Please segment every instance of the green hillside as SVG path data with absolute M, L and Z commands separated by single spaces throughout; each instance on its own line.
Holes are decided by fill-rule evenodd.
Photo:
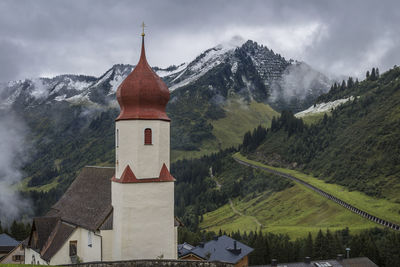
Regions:
M 324 116 L 322 120 L 309 126 L 299 119 L 294 118 L 290 112 L 286 112 L 279 119 L 275 120 L 261 141 L 246 146 L 242 149 L 250 158 L 270 165 L 297 169 L 310 174 L 329 183 L 335 183 L 346 187 L 350 190 L 357 190 L 378 198 L 385 198 L 396 203 L 400 202 L 400 72 L 400 68 L 396 67 L 375 79 L 368 79 L 352 86 L 343 88 L 339 93 L 334 94 L 330 91 L 324 99 L 331 101 L 336 97 L 344 97 L 352 95 L 359 97 L 336 108 L 330 116 Z
M 212 126 L 211 132 L 214 137 L 203 141 L 198 150 L 181 150 L 173 149 L 171 152 L 171 157 L 172 161 L 184 158 L 195 158 L 204 155 L 217 152 L 219 150 L 238 145 L 242 142 L 245 132 L 260 125 L 265 127 L 269 127 L 273 117 L 280 115 L 267 104 L 252 101 L 249 104 L 238 98 L 234 98 L 223 105 L 225 116 L 216 120 L 208 120 Z
M 230 232 L 240 230 L 241 232 L 246 231 L 259 230 L 260 228 L 253 218 L 256 218 L 262 225 L 261 229 L 265 232 L 287 234 L 293 239 L 304 237 L 310 232 L 314 235 L 321 229 L 339 230 L 348 227 L 353 232 L 377 226 L 377 225 L 347 210 L 335 203 L 300 185 L 296 185 L 279 192 L 271 192 L 269 189 L 255 196 L 250 196 L 243 198 L 237 198 L 233 201 L 234 207 L 246 216 L 239 215 L 234 212 L 229 203 L 214 211 L 205 214 L 203 220 L 200 224 L 200 228 L 205 230 L 218 232 L 220 230 Z

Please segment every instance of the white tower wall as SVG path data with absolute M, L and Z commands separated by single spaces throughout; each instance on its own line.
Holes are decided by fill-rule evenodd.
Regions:
M 176 245 L 174 223 L 174 182 L 136 183 L 122 183 L 112 182 L 112 204 L 114 208 L 113 229 L 114 240 L 113 241 L 113 260 L 154 259 L 161 257 L 165 259 L 176 259 Z
M 150 178 L 158 178 L 163 164 L 165 163 L 169 170 L 170 158 L 170 122 L 159 120 L 120 120 L 116 122 L 116 178 L 120 178 L 126 166 L 129 165 L 137 179 Z M 144 145 L 144 133 L 146 128 L 150 128 L 152 131 L 152 145 Z

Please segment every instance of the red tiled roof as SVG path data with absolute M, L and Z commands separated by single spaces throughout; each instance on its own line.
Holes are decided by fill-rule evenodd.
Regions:
M 175 179 L 170 173 L 168 169 L 164 163 L 163 165 L 158 178 L 153 178 L 137 179 L 133 172 L 128 164 L 125 169 L 120 178 L 118 179 L 114 176 L 112 179 L 113 182 L 124 183 L 139 183 L 160 182 L 170 182 L 175 181 Z

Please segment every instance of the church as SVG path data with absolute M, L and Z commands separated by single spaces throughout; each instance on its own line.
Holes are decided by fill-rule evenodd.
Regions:
M 115 168 L 90 166 L 84 167 L 66 192 L 44 217 L 34 218 L 30 235 L 25 248 L 25 264 L 35 264 L 56 265 L 83 262 L 128 260 L 139 259 L 177 259 L 177 229 L 179 222 L 174 217 L 174 177 L 169 173 L 170 157 L 170 120 L 165 110 L 170 97 L 169 89 L 147 63 L 144 44 L 144 33 L 142 33 L 142 43 L 140 59 L 136 67 L 119 86 L 117 92 L 117 99 L 120 106 L 120 113 L 115 122 Z

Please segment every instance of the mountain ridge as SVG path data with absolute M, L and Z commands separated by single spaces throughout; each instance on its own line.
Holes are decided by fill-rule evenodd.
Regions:
M 11 111 L 19 116 L 20 120 L 25 122 L 29 130 L 26 136 L 33 148 L 28 150 L 29 158 L 23 169 L 24 174 L 23 190 L 45 188 L 49 190 L 60 185 L 64 188 L 72 181 L 76 172 L 85 165 L 112 165 L 114 161 L 114 121 L 119 109 L 114 92 L 120 83 L 133 69 L 134 65 L 116 64 L 99 77 L 80 75 L 60 75 L 53 78 L 43 78 L 27 79 L 17 82 L 10 82 L 0 91 L 2 112 Z M 166 110 L 171 119 L 171 150 L 173 159 L 209 154 L 230 146 L 239 144 L 242 136 L 246 131 L 259 125 L 267 126 L 277 114 L 269 105 L 271 85 L 278 82 L 285 69 L 289 66 L 297 66 L 302 63 L 289 62 L 269 49 L 252 41 L 248 41 L 240 46 L 216 47 L 207 50 L 194 61 L 163 69 L 154 67 L 155 71 L 159 73 L 170 88 L 182 82 L 186 84 L 171 91 L 171 98 Z M 320 85 L 319 92 L 326 90 L 326 78 L 315 83 Z M 234 118 L 239 115 L 247 123 L 238 123 Z M 308 101 L 313 101 L 320 93 L 309 96 Z M 304 103 L 294 105 L 299 109 Z

